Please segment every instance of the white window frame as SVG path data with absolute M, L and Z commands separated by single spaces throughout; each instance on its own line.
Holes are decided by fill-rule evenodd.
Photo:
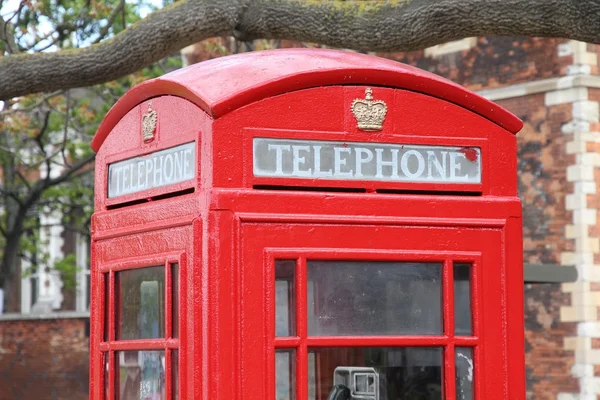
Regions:
M 90 244 L 87 236 L 78 233 L 76 237 L 76 264 L 77 268 L 76 277 L 76 311 L 83 312 L 89 311 L 89 302 L 90 294 L 87 289 L 92 287 L 87 285 L 86 284 L 90 276 L 90 271 L 89 248 Z

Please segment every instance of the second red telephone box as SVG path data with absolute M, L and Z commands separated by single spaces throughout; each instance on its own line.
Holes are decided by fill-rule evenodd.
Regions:
M 523 290 L 521 208 L 517 195 L 515 135 L 522 123 L 507 111 L 457 85 L 411 67 L 374 57 L 348 52 L 298 49 L 250 53 L 204 62 L 144 83 L 128 92 L 107 115 L 91 145 L 96 151 L 96 211 L 93 217 L 92 254 L 91 399 L 318 400 L 524 400 Z

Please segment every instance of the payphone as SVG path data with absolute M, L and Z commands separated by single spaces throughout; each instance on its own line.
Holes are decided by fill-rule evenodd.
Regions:
M 92 220 L 91 399 L 318 400 L 524 400 L 523 292 L 521 206 L 517 196 L 516 137 L 523 123 L 506 110 L 457 85 L 426 72 L 388 60 L 350 52 L 309 49 L 292 49 L 241 54 L 196 64 L 135 86 L 109 111 L 91 145 L 97 151 L 95 213 Z

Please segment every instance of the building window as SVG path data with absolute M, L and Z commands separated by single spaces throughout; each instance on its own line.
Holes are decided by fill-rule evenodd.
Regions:
M 77 266 L 76 281 L 76 310 L 82 312 L 89 311 L 90 305 L 90 290 L 91 286 L 90 279 L 90 271 L 91 249 L 90 240 L 88 236 L 80 234 L 77 235 L 76 252 L 76 262 Z

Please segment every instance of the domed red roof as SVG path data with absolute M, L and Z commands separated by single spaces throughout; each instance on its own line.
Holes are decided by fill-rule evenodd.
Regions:
M 463 107 L 486 118 L 515 134 L 522 128 L 522 122 L 507 110 L 457 84 L 425 71 L 394 61 L 353 52 L 318 49 L 280 49 L 227 56 L 192 65 L 137 85 L 122 97 L 107 114 L 90 146 L 97 151 L 113 128 L 128 111 L 145 100 L 162 95 L 172 95 L 184 98 L 194 103 L 215 119 L 238 108 L 259 100 L 291 91 L 321 86 L 342 85 L 359 85 L 382 86 L 407 89 L 443 99 Z

